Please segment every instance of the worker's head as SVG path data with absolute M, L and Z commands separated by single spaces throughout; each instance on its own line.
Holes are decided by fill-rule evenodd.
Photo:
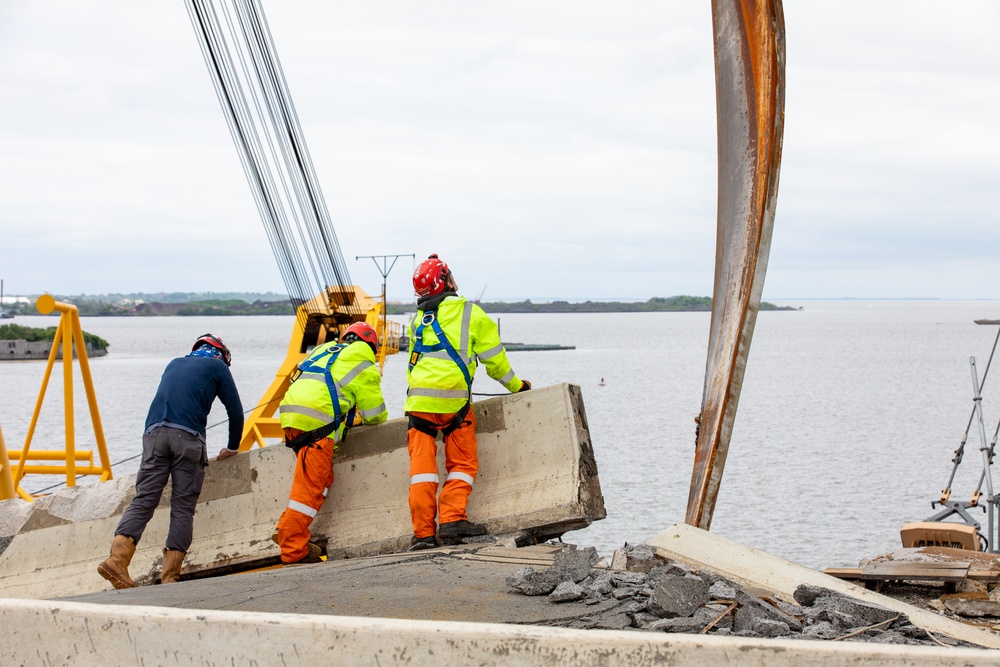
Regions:
M 373 353 L 377 354 L 378 342 L 378 337 L 374 328 L 365 322 L 356 322 L 348 327 L 341 338 L 341 342 L 348 343 L 359 341 L 367 343 L 371 348 Z
M 418 297 L 428 297 L 435 296 L 446 290 L 455 290 L 457 287 L 448 265 L 438 258 L 438 254 L 432 254 L 415 269 L 412 280 L 415 292 Z
M 192 347 L 192 352 L 204 347 L 212 351 L 216 351 L 217 355 L 228 367 L 231 363 L 231 353 L 227 346 L 223 343 L 222 339 L 210 333 L 201 336 L 197 339 Z

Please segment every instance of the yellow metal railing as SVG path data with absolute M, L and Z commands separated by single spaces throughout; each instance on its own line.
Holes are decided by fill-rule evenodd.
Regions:
M 102 482 L 113 478 L 89 366 L 84 339 L 77 308 L 73 305 L 55 301 L 51 295 L 43 295 L 36 301 L 36 308 L 44 315 L 58 310 L 61 314 L 52 344 L 38 397 L 23 448 L 19 453 L 11 453 L 10 458 L 17 461 L 16 470 L 13 475 L 13 481 L 17 494 L 29 501 L 33 498 L 20 488 L 20 482 L 26 474 L 65 474 L 67 487 L 74 487 L 77 475 L 100 475 Z M 60 346 L 62 351 L 64 399 L 65 450 L 43 451 L 30 449 L 47 388 Z M 73 385 L 73 353 L 74 343 L 76 349 L 101 465 L 94 466 L 92 453 L 86 450 L 76 451 Z M 28 465 L 28 461 L 64 461 L 63 465 Z M 86 462 L 86 465 L 78 466 L 77 461 Z

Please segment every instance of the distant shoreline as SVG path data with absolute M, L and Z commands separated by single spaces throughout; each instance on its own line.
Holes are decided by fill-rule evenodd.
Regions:
M 248 300 L 236 294 L 226 294 L 227 298 L 205 298 L 206 294 L 190 294 L 186 301 L 183 294 L 174 294 L 172 301 L 147 301 L 139 298 L 110 301 L 104 296 L 56 296 L 57 300 L 76 305 L 81 316 L 95 317 L 216 316 L 291 316 L 296 313 L 289 300 Z M 711 312 L 712 297 L 680 295 L 669 297 L 655 297 L 644 302 L 602 301 L 586 301 L 582 302 L 556 301 L 535 303 L 530 300 L 518 302 L 483 302 L 478 304 L 489 313 L 613 313 L 636 312 Z M 414 312 L 415 303 L 390 303 L 386 306 L 389 315 L 401 315 Z M 802 307 L 778 306 L 769 302 L 760 302 L 759 311 L 799 311 Z M 14 315 L 36 315 L 33 305 L 20 304 Z

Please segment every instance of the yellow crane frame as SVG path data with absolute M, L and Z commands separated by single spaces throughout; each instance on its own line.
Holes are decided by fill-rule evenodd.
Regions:
M 16 461 L 16 468 L 11 478 L 17 494 L 26 500 L 33 500 L 32 496 L 21 489 L 20 482 L 26 474 L 65 474 L 67 487 L 74 487 L 77 475 L 100 475 L 101 482 L 113 479 L 112 472 L 91 375 L 83 334 L 76 306 L 56 301 L 50 294 L 40 296 L 36 303 L 37 311 L 46 315 L 58 310 L 61 314 L 50 351 L 45 372 L 24 445 L 21 451 L 10 453 L 10 458 Z M 52 372 L 60 346 L 62 350 L 65 428 L 65 450 L 43 451 L 30 449 L 31 443 Z M 75 433 L 73 383 L 73 353 L 74 343 L 76 349 L 101 465 L 96 467 L 93 463 L 93 452 L 89 450 L 76 451 Z M 28 465 L 28 461 L 62 461 L 63 465 Z
M 367 322 L 379 333 L 378 365 L 381 374 L 387 355 L 398 352 L 403 330 L 402 324 L 388 321 L 385 316 L 385 303 L 374 300 L 357 285 L 342 287 L 328 287 L 321 293 L 299 307 L 285 359 L 279 368 L 274 379 L 246 420 L 239 451 L 247 451 L 255 445 L 265 448 L 268 439 L 283 440 L 283 434 L 276 413 L 280 402 L 288 388 L 298 365 L 313 347 L 339 338 L 342 331 L 355 322 Z

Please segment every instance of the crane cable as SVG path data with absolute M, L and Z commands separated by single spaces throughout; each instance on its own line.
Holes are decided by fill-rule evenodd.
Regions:
M 266 19 L 259 0 L 186 0 L 187 9 L 231 134 L 292 305 L 296 310 L 329 286 L 338 286 L 342 307 L 350 303 L 346 288 L 351 282 Z

